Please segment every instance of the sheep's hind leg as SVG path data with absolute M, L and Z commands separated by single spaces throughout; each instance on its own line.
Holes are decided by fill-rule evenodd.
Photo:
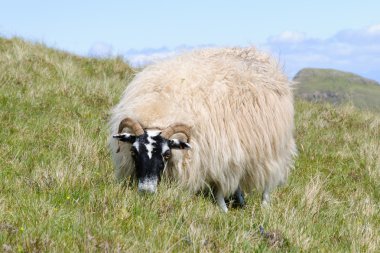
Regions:
M 245 203 L 244 194 L 240 187 L 241 186 L 239 186 L 233 195 L 228 199 L 226 200 L 227 204 L 231 203 L 231 207 L 236 208 L 241 208 L 245 206 Z
M 224 199 L 224 196 L 221 190 L 217 190 L 216 194 L 215 195 L 215 199 L 218 205 L 222 210 L 223 212 L 227 213 L 228 211 L 228 209 Z
M 270 193 L 268 188 L 265 188 L 263 193 L 262 196 L 262 206 L 266 207 L 269 206 L 270 202 Z

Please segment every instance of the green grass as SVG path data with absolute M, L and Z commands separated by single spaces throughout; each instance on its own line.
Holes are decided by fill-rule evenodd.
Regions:
M 358 108 L 378 112 L 380 112 L 380 84 L 376 82 L 351 73 L 330 69 L 315 69 L 307 68 L 309 69 L 304 69 L 299 72 L 293 80 L 297 83 L 295 93 L 297 96 L 305 98 L 312 101 L 319 100 L 325 101 L 336 104 L 351 104 Z M 312 95 L 317 93 L 322 94 L 330 94 L 330 96 L 313 98 Z
M 374 252 L 380 248 L 380 219 L 379 210 L 380 188 L 380 119 L 379 115 L 359 111 L 351 107 L 340 107 L 296 101 L 296 132 L 299 156 L 288 184 L 273 193 L 271 207 L 265 208 L 260 207 L 260 194 L 255 192 L 247 197 L 247 205 L 244 209 L 232 210 L 227 214 L 222 213 L 208 197 L 194 196 L 174 183 L 164 182 L 160 185 L 158 194 L 154 196 L 139 196 L 133 187 L 125 187 L 115 182 L 111 160 L 106 145 L 108 111 L 118 100 L 127 83 L 135 74 L 121 59 L 98 60 L 78 57 L 15 39 L 10 40 L 0 39 L 0 251 L 21 252 L 112 252 L 117 251 L 140 252 L 220 252 L 285 251 Z M 265 233 L 260 235 L 260 226 L 264 227 Z

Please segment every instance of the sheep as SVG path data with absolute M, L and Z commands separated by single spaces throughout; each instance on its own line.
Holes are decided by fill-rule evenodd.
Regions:
M 121 180 L 130 177 L 137 178 L 139 192 L 155 192 L 162 175 L 170 175 L 191 191 L 196 192 L 209 188 L 214 189 L 216 203 L 226 213 L 228 209 L 224 198 L 234 197 L 240 204 L 245 205 L 241 190 L 248 193 L 256 189 L 262 191 L 262 205 L 268 205 L 271 190 L 285 182 L 294 165 L 294 159 L 297 153 L 294 137 L 294 116 L 293 97 L 290 82 L 280 69 L 276 60 L 250 46 L 249 48 L 211 48 L 192 51 L 148 66 L 134 77 L 125 90 L 120 101 L 112 110 L 109 124 L 111 133 L 109 142 L 117 178 Z

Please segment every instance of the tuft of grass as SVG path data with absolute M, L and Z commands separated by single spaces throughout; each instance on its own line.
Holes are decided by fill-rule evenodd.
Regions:
M 264 209 L 260 204 L 260 193 L 255 192 L 247 196 L 247 206 L 243 209 L 232 210 L 227 214 L 222 213 L 209 197 L 192 195 L 175 183 L 162 182 L 157 195 L 151 196 L 138 195 L 134 187 L 115 183 L 112 165 L 106 145 L 108 111 L 117 101 L 129 80 L 134 76 L 134 71 L 120 59 L 97 60 L 79 57 L 47 48 L 39 44 L 30 44 L 16 38 L 11 40 L 0 39 L 0 211 L 0 251 L 9 252 L 84 252 L 104 251 L 153 252 L 217 252 L 288 251 L 375 252 L 380 246 L 379 188 L 380 166 L 380 116 L 367 112 L 362 112 L 352 107 L 336 107 L 326 104 L 313 104 L 302 101 L 296 101 L 296 134 L 299 153 L 295 168 L 287 185 L 273 192 L 271 206 Z

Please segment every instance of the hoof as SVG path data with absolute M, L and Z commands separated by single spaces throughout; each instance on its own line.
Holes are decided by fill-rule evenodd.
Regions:
M 239 186 L 238 188 L 235 192 L 226 202 L 233 208 L 243 208 L 245 205 L 244 193 L 241 190 Z
M 218 205 L 224 213 L 227 213 L 228 211 L 228 209 L 224 199 L 223 194 L 221 191 L 217 191 L 216 196 L 215 194 L 215 199 Z
M 268 190 L 265 190 L 262 195 L 262 206 L 265 207 L 269 207 L 270 205 L 270 195 Z

